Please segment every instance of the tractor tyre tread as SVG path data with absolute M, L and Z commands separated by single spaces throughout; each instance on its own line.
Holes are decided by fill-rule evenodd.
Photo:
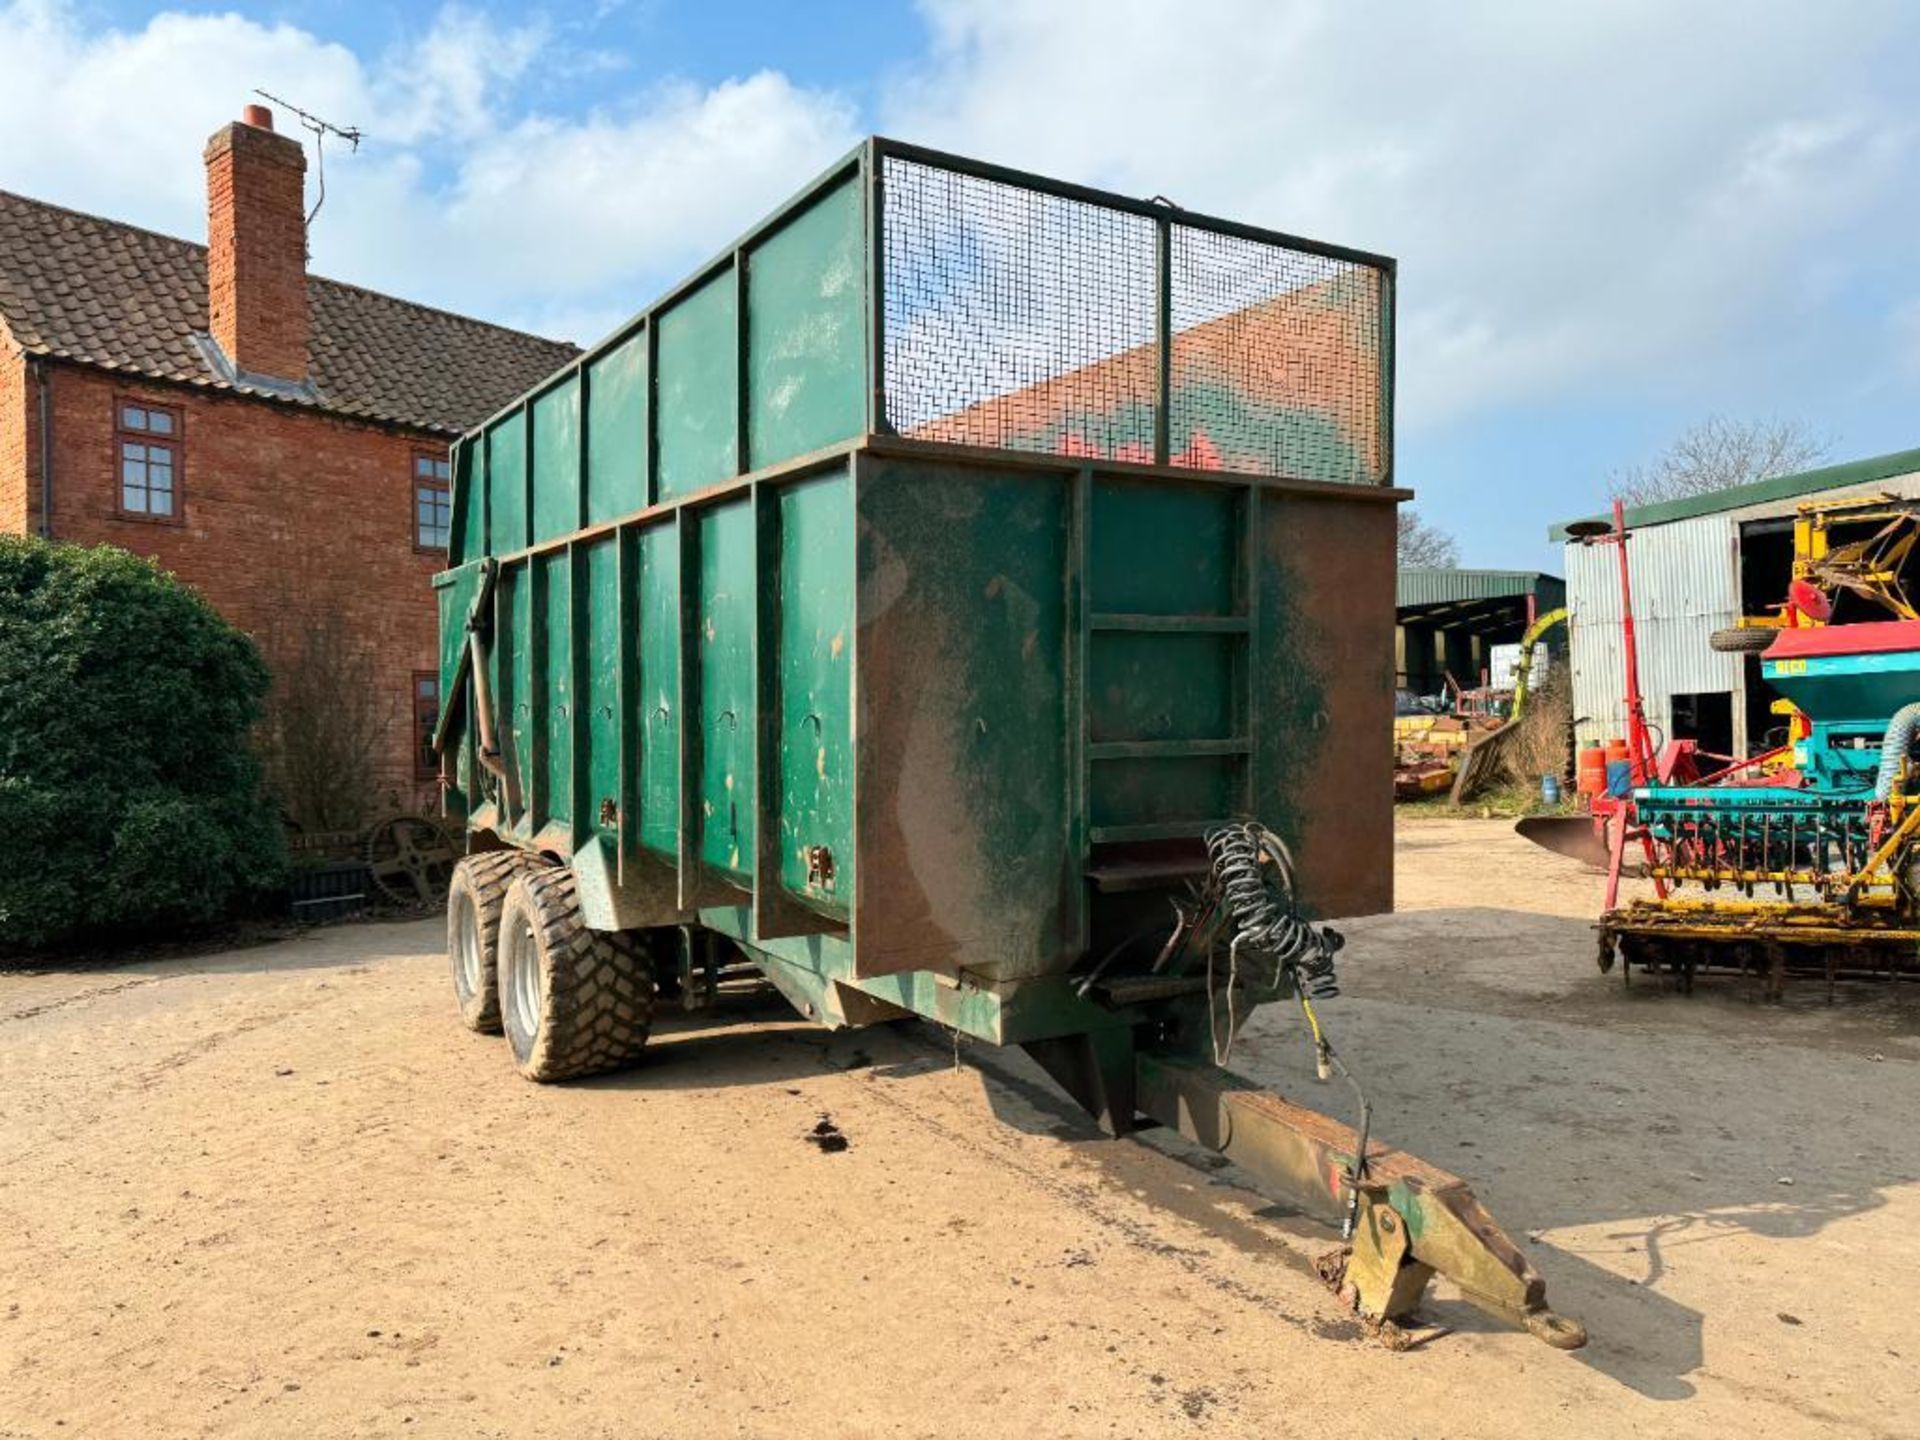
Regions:
M 591 930 L 582 922 L 576 882 L 571 869 L 557 867 L 523 873 L 514 879 L 508 905 L 524 907 L 534 933 L 536 962 L 542 970 L 540 1025 L 523 1053 L 512 1035 L 515 1064 L 524 1076 L 540 1082 L 561 1081 L 619 1069 L 637 1061 L 648 1040 L 656 990 L 650 955 L 635 934 Z
M 456 970 L 455 991 L 463 1025 L 480 1034 L 499 1034 L 502 1028 L 497 983 L 497 943 L 501 916 L 508 888 L 517 874 L 542 863 L 540 857 L 510 848 L 467 855 L 457 862 L 449 884 L 449 960 Z M 471 995 L 463 998 L 457 970 L 459 938 L 454 932 L 456 886 L 469 890 L 475 911 L 481 957 L 479 984 Z
M 1738 626 L 1713 630 L 1708 637 L 1709 649 L 1719 653 L 1757 654 L 1769 648 L 1779 633 L 1777 629 L 1751 626 Z

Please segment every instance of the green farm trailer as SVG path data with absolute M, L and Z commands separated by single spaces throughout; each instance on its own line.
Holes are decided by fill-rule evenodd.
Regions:
M 523 1074 L 555 1081 L 636 1060 L 658 1003 L 700 1008 L 726 978 L 753 971 L 819 1023 L 854 1027 L 912 1016 L 1027 1053 L 1113 1134 L 1158 1121 L 1223 1152 L 1269 1188 L 1342 1224 L 1348 1242 L 1330 1276 L 1361 1312 L 1392 1327 L 1440 1271 L 1475 1301 L 1563 1346 L 1583 1336 L 1545 1307 L 1542 1280 L 1457 1179 L 1219 1068 L 1255 1004 L 1294 1001 L 1325 1072 L 1346 1071 L 1311 1007 L 1332 993 L 1337 934 L 1310 919 L 1391 906 L 1390 730 L 1395 501 L 1392 479 L 1392 261 L 878 139 L 863 144 L 656 305 L 455 445 L 450 565 L 438 578 L 443 708 L 434 738 L 448 810 L 469 836 L 448 900 L 452 977 L 468 1025 L 505 1032 Z

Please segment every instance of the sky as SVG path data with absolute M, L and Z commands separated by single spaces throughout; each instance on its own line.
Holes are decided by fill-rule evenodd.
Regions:
M 618 0 L 552 7 L 326 1 L 236 7 L 0 0 L 0 188 L 203 240 L 203 141 L 263 89 L 366 135 L 357 152 L 327 147 L 327 200 L 310 238 L 317 273 L 585 344 L 636 312 L 868 133 L 881 133 L 1398 258 L 1397 478 L 1475 567 L 1558 569 L 1547 525 L 1598 509 L 1614 468 L 1653 457 L 1676 432 L 1708 414 L 1804 421 L 1844 460 L 1920 445 L 1920 86 L 1920 7 L 1894 0 L 1494 3 L 1411 0 Z

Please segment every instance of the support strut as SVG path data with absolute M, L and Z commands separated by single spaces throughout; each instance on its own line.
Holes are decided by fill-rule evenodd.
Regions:
M 1369 1146 L 1349 1253 L 1335 1284 L 1360 1314 L 1374 1320 L 1396 1322 L 1413 1315 L 1433 1274 L 1445 1275 L 1475 1305 L 1562 1350 L 1586 1344 L 1585 1328 L 1547 1308 L 1543 1278 L 1479 1203 L 1464 1181 L 1417 1158 L 1375 1143 Z M 1234 1161 L 1267 1189 L 1337 1223 L 1346 1211 L 1357 1158 L 1355 1132 L 1343 1123 L 1293 1103 L 1210 1063 L 1143 1052 L 1136 1056 L 1135 1092 L 1139 1111 Z

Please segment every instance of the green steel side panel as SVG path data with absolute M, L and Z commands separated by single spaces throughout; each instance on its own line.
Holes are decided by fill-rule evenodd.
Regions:
M 573 715 L 574 687 L 571 612 L 571 562 L 567 551 L 563 549 L 538 555 L 534 562 L 539 568 L 542 613 L 536 622 L 543 627 L 544 644 L 541 648 L 544 712 L 540 719 L 544 756 L 542 802 L 536 823 L 569 822 L 572 813 Z
M 481 446 L 471 441 L 463 441 L 455 446 L 452 503 L 454 508 L 449 567 L 472 562 L 486 553 L 484 495 L 476 485 L 476 477 L 483 469 L 475 462 Z
M 629 723 L 636 741 L 639 772 L 640 844 L 666 859 L 677 859 L 680 816 L 680 717 L 679 706 L 680 632 L 679 602 L 680 584 L 679 536 L 672 519 L 640 531 L 637 608 L 639 619 L 637 680 L 633 688 L 635 711 Z
M 513 757 L 510 752 L 510 707 L 507 694 L 508 676 L 511 667 L 506 661 L 509 653 L 507 640 L 509 608 L 505 587 L 506 577 L 502 573 L 496 579 L 490 604 L 491 614 L 490 642 L 485 649 L 487 690 L 494 708 L 491 719 L 496 741 L 503 751 L 503 764 L 511 766 Z M 496 794 L 501 790 L 498 777 L 493 777 Z M 499 804 L 504 808 L 505 798 L 502 793 Z M 473 742 L 477 751 L 477 734 Z
M 482 568 L 477 562 L 449 570 L 436 579 L 435 590 L 439 620 L 439 642 L 438 663 L 439 689 L 444 701 L 452 692 L 454 676 L 468 641 L 466 626 L 467 618 L 482 579 Z
M 586 636 L 574 636 L 586 678 L 586 694 L 577 698 L 586 709 L 586 723 L 578 728 L 587 754 L 578 756 L 575 773 L 585 788 L 574 804 L 574 842 L 594 834 L 617 835 L 620 798 L 620 743 L 624 728 L 620 714 L 620 537 L 609 536 L 580 547 L 580 568 L 575 580 L 585 597 L 576 611 L 576 624 L 586 627 Z M 606 807 L 610 800 L 614 807 L 610 815 Z
M 540 568 L 540 610 L 535 622 L 540 626 L 541 705 L 540 728 L 540 809 L 534 818 L 537 826 L 571 817 L 574 792 L 574 639 L 572 632 L 572 566 L 563 548 L 533 559 Z
M 500 625 L 496 633 L 500 694 L 498 713 L 506 720 L 505 762 L 512 765 L 523 806 L 527 801 L 533 770 L 533 678 L 529 651 L 533 619 L 532 584 L 526 561 L 503 569 L 498 582 L 500 590 Z M 532 833 L 516 814 L 516 829 L 524 835 Z
M 1244 614 L 1246 553 L 1243 493 L 1236 487 L 1100 478 L 1093 483 L 1090 499 L 1087 582 L 1091 617 L 1086 695 L 1088 738 L 1093 745 L 1241 740 L 1245 738 L 1248 633 L 1215 630 L 1113 628 L 1151 615 L 1174 627 L 1195 616 L 1216 619 Z M 1243 755 L 1095 753 L 1089 766 L 1089 822 L 1094 828 L 1200 825 L 1244 812 L 1246 763 Z
M 439 621 L 438 675 L 442 714 L 456 699 L 454 678 L 467 643 L 466 618 L 481 579 L 480 566 L 474 563 L 445 573 L 435 580 L 435 595 Z M 460 716 L 447 730 L 442 770 L 451 783 L 444 793 L 447 816 L 464 817 L 470 810 L 471 765 L 469 761 L 467 739 L 472 727 L 463 708 Z
M 729 268 L 718 274 L 658 318 L 657 434 L 658 498 L 666 501 L 726 480 L 737 473 L 738 349 L 734 272 Z
M 866 997 L 919 1015 L 943 1027 L 994 1044 L 1011 1044 L 1033 1039 L 1130 1028 L 1138 1017 L 1077 995 L 1072 980 L 1061 974 L 999 987 L 954 983 L 930 972 L 911 972 L 860 979 L 853 978 L 850 945 L 838 936 L 816 934 L 798 938 L 756 938 L 752 926 L 752 909 L 746 906 L 715 906 L 700 911 L 701 922 L 737 941 L 750 959 L 775 973 L 776 984 L 792 998 L 795 989 L 814 997 L 815 1019 L 846 1011 Z
M 781 488 L 779 495 L 778 623 L 780 739 L 778 758 L 779 884 L 818 907 L 844 918 L 854 886 L 852 713 L 854 565 L 855 559 L 852 482 L 843 474 Z M 810 877 L 808 850 L 824 846 L 832 858 L 831 882 Z
M 867 354 L 861 193 L 851 179 L 801 212 L 751 253 L 748 273 L 749 459 L 745 468 L 760 469 L 856 436 L 863 427 Z
M 526 496 L 526 443 L 524 414 L 517 411 L 493 426 L 487 433 L 488 554 L 500 555 L 523 549 L 528 543 Z
M 1094 742 L 1228 739 L 1236 736 L 1239 708 L 1236 697 L 1243 673 L 1239 659 L 1245 637 L 1233 634 L 1096 631 L 1091 637 L 1087 691 L 1089 739 Z
M 754 662 L 756 545 L 751 502 L 739 499 L 698 515 L 699 603 L 698 723 L 700 727 L 699 856 L 702 861 L 738 879 L 751 879 L 754 862 L 756 724 Z
M 644 508 L 648 502 L 646 438 L 648 419 L 647 337 L 643 330 L 592 362 L 588 369 L 587 418 L 587 520 L 590 525 Z
M 1235 581 L 1239 566 L 1239 501 L 1234 489 L 1217 485 L 1191 486 L 1103 479 L 1096 482 L 1092 493 L 1088 555 L 1090 607 L 1096 613 L 1221 616 L 1236 613 Z
M 857 670 L 858 714 L 856 872 L 854 931 L 861 976 L 925 969 L 1014 979 L 1062 968 L 1077 925 L 1078 857 L 1072 849 L 1074 780 L 1069 725 L 1067 608 L 1072 492 L 1071 478 L 911 460 L 862 459 L 855 474 L 858 527 Z
M 577 374 L 533 401 L 533 502 L 534 540 L 538 542 L 554 539 L 580 529 L 580 389 Z
M 595 833 L 616 836 L 622 730 L 619 704 L 620 630 L 618 537 L 610 535 L 580 547 L 581 558 L 575 579 L 584 592 L 576 609 L 587 631 L 577 648 L 585 667 L 577 699 L 586 711 L 577 733 L 583 737 L 585 754 L 577 758 L 576 773 L 585 789 L 576 799 L 574 818 L 576 842 Z M 617 807 L 610 814 L 605 802 Z
M 1095 827 L 1146 825 L 1202 824 L 1223 820 L 1241 812 L 1241 759 L 1236 756 L 1125 758 L 1100 761 L 1093 768 L 1089 793 L 1090 823 Z

